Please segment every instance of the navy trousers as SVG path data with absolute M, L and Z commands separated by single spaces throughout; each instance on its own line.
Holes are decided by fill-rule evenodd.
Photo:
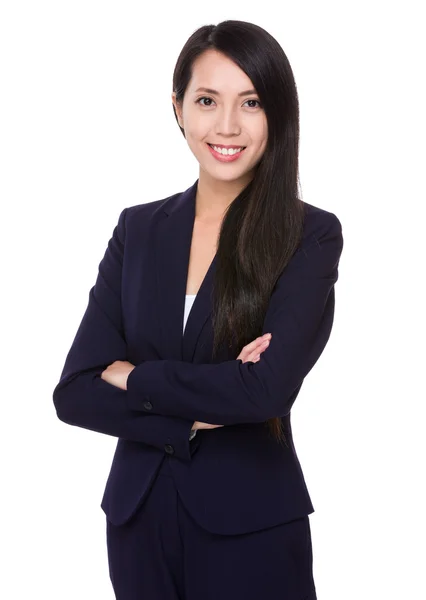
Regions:
M 312 570 L 313 562 L 309 516 L 259 531 L 230 536 L 214 534 L 202 528 L 195 522 L 182 504 L 175 486 L 169 462 L 173 457 L 166 456 L 147 499 L 129 522 L 116 527 L 107 520 L 107 545 L 110 578 L 117 600 L 317 600 Z

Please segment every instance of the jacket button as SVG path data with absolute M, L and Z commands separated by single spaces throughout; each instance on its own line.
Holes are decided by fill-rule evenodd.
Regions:
M 165 451 L 169 454 L 174 454 L 174 447 L 172 445 L 166 444 L 164 448 L 165 448 Z
M 151 410 L 152 408 L 152 403 L 149 401 L 145 401 L 143 405 L 146 410 Z

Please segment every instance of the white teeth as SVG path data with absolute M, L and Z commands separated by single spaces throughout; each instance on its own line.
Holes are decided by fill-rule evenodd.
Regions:
M 220 153 L 224 155 L 233 155 L 239 152 L 243 149 L 243 147 L 232 149 L 220 148 L 216 146 L 212 146 L 216 152 Z

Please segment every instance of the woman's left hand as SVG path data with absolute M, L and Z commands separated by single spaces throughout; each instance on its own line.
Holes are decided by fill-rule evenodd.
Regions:
M 123 361 L 117 360 L 107 367 L 101 374 L 101 378 L 111 384 L 123 390 L 127 390 L 127 379 L 130 373 L 136 366 L 127 361 Z

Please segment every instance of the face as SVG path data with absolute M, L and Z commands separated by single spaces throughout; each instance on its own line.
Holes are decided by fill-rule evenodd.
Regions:
M 232 60 L 215 50 L 207 50 L 193 62 L 193 74 L 185 93 L 182 106 L 176 104 L 175 93 L 172 97 L 180 126 L 184 129 L 187 143 L 200 165 L 200 172 L 216 180 L 235 182 L 237 180 L 248 182 L 253 177 L 255 167 L 263 155 L 267 140 L 267 120 L 258 96 L 250 79 Z M 233 148 L 232 153 L 244 146 L 242 151 L 232 155 L 218 152 L 209 146 L 220 148 Z M 208 88 L 208 91 L 198 88 Z

